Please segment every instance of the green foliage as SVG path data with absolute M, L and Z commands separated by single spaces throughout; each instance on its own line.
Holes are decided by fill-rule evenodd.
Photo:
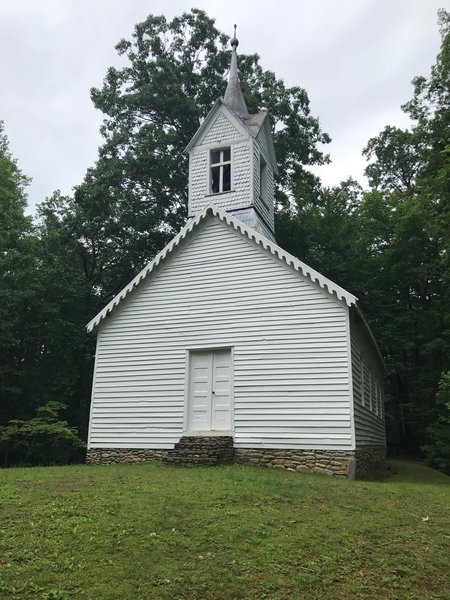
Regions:
M 428 427 L 427 431 L 429 442 L 422 450 L 432 466 L 437 468 L 450 475 L 450 370 L 442 375 L 437 395 L 437 404 L 440 411 L 440 415 L 435 423 Z
M 16 162 L 9 152 L 9 146 L 7 138 L 4 132 L 4 124 L 0 120 L 0 212 L 1 216 L 0 225 L 0 249 L 2 256 L 5 252 L 12 251 L 15 247 L 18 240 L 29 230 L 31 223 L 31 218 L 24 216 L 24 210 L 26 206 L 26 198 L 25 189 L 30 180 L 19 169 Z
M 386 357 L 390 399 L 388 418 L 390 444 L 402 445 L 408 449 L 423 443 L 426 425 L 433 416 L 432 407 L 439 374 L 446 360 L 450 342 L 445 321 L 448 317 L 446 291 L 442 283 L 441 248 L 433 233 L 435 218 L 433 211 L 419 194 L 373 192 L 366 195 L 357 212 L 360 220 L 359 240 L 356 246 L 360 260 L 359 278 L 361 287 L 358 293 Z
M 71 423 L 85 434 L 89 399 L 90 375 L 94 341 L 87 336 L 84 327 L 90 315 L 99 306 L 83 272 L 82 263 L 73 238 L 68 232 L 60 207 L 64 202 L 57 193 L 40 206 L 40 222 L 34 226 L 24 214 L 26 203 L 25 187 L 28 180 L 21 173 L 8 152 L 6 138 L 3 134 L 0 157 L 0 200 L 5 218 L 0 219 L 0 228 L 6 228 L 0 239 L 0 353 L 2 357 L 0 364 L 0 426 L 13 419 L 26 420 L 31 418 L 37 408 L 56 398 L 61 398 L 69 408 L 68 413 Z
M 25 190 L 29 180 L 23 175 L 9 151 L 7 138 L 3 130 L 3 123 L 0 122 L 0 294 L 0 389 L 0 425 L 13 416 L 15 410 L 20 411 L 22 407 L 21 390 L 27 376 L 22 367 L 30 348 L 24 342 L 31 319 L 31 312 L 35 300 L 34 273 L 36 263 L 35 252 L 37 242 L 30 218 L 25 216 L 26 198 Z
M 85 445 L 77 435 L 76 430 L 70 427 L 67 422 L 58 420 L 58 413 L 66 407 L 57 401 L 52 401 L 38 408 L 36 412 L 36 417 L 27 421 L 15 420 L 10 421 L 5 427 L 0 428 L 0 460 L 4 466 L 19 465 L 48 465 L 65 464 L 73 462 L 80 462 L 84 457 Z
M 371 185 L 377 189 L 396 191 L 411 190 L 414 186 L 416 176 L 424 162 L 424 140 L 420 132 L 404 130 L 388 125 L 377 137 L 370 139 L 363 153 L 368 159 L 375 157 L 375 162 L 367 166 L 366 173 Z
M 358 183 L 350 179 L 333 188 L 321 188 L 312 199 L 298 201 L 294 209 L 280 211 L 277 215 L 276 230 L 277 238 L 281 246 L 335 281 L 354 291 L 358 282 L 355 269 L 355 245 L 359 227 L 358 220 L 355 215 L 355 209 L 359 205 L 362 191 Z
M 450 18 L 447 12 L 439 11 L 442 36 L 441 50 L 429 78 L 419 77 L 414 80 L 414 98 L 403 107 L 413 121 L 411 131 L 388 127 L 376 138 L 370 140 L 364 152 L 372 161 L 366 172 L 372 184 L 379 193 L 367 195 L 361 208 L 363 217 L 373 202 L 384 204 L 384 215 L 375 228 L 366 217 L 362 219 L 363 246 L 369 250 L 362 280 L 367 286 L 368 312 L 387 357 L 392 402 L 389 413 L 391 442 L 419 445 L 426 440 L 426 426 L 435 419 L 435 396 L 440 373 L 450 368 L 450 265 L 449 261 L 450 241 L 449 233 L 450 163 L 449 145 L 450 109 Z M 384 292 L 377 305 L 377 290 Z
M 201 10 L 194 9 L 169 21 L 163 16 L 150 16 L 136 26 L 131 40 L 123 40 L 115 47 L 125 62 L 125 67 L 109 69 L 101 89 L 94 88 L 91 93 L 94 104 L 106 116 L 101 130 L 105 140 L 95 166 L 89 170 L 70 205 L 70 225 L 78 242 L 88 279 L 104 299 L 111 299 L 179 230 L 187 218 L 188 160 L 185 148 L 216 100 L 224 94 L 231 52 L 226 46 L 228 38 L 215 27 L 214 21 Z M 264 108 L 270 110 L 280 174 L 277 189 L 278 201 L 286 203 L 297 188 L 306 195 L 319 187 L 317 178 L 305 169 L 303 165 L 320 164 L 327 160 L 317 146 L 330 140 L 321 130 L 318 120 L 310 114 L 308 95 L 301 87 L 289 88 L 272 73 L 262 70 L 257 55 L 240 55 L 239 61 L 243 91 L 250 111 L 255 112 Z
M 0 470 L 0 597 L 21 600 L 49 598 L 75 599 L 142 600 L 284 600 L 302 598 L 310 600 L 346 600 L 356 598 L 402 600 L 441 600 L 450 596 L 450 575 L 448 569 L 449 496 L 450 478 L 419 464 L 399 461 L 392 465 L 396 475 L 383 483 L 354 482 L 325 476 L 291 473 L 279 470 L 237 465 L 222 467 L 184 469 L 152 464 L 141 465 L 81 466 Z
M 71 424 L 77 427 L 81 436 L 86 437 L 89 410 L 92 368 L 95 345 L 95 338 L 86 334 L 85 325 L 101 307 L 97 296 L 85 274 L 85 267 L 65 211 L 66 198 L 57 193 L 41 204 L 38 210 L 39 220 L 37 230 L 40 242 L 38 246 L 40 298 L 45 301 L 40 304 L 39 320 L 35 331 L 43 349 L 33 371 L 34 382 L 39 391 L 38 406 L 55 399 L 61 399 L 67 406 L 67 416 Z M 41 387 L 38 383 L 38 378 L 43 378 L 47 385 Z M 30 394 L 36 395 L 36 391 L 30 390 Z

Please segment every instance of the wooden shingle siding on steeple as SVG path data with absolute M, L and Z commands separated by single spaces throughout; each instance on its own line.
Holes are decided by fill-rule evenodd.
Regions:
M 225 117 L 215 121 L 212 127 L 208 132 L 207 137 L 214 139 L 218 137 L 221 141 L 220 146 L 231 145 L 232 159 L 232 180 L 231 191 L 226 193 L 213 195 L 208 188 L 209 182 L 209 157 L 211 148 L 218 147 L 217 143 L 206 144 L 202 142 L 192 150 L 190 158 L 189 216 L 194 216 L 198 214 L 207 206 L 213 202 L 217 206 L 226 210 L 232 210 L 247 207 L 251 202 L 251 191 L 252 181 L 250 176 L 251 166 L 250 143 L 249 139 L 243 140 L 241 135 L 236 137 L 234 128 L 227 126 L 228 121 Z M 224 114 L 219 112 L 219 116 Z
M 203 146 L 219 144 L 223 145 L 228 141 L 235 140 L 242 137 L 242 133 L 237 130 L 226 116 L 221 112 L 219 112 L 211 127 L 198 145 Z
M 256 209 L 273 231 L 275 231 L 274 208 L 274 177 L 272 169 L 268 169 L 267 174 L 267 191 L 269 202 L 267 203 L 263 202 L 261 198 L 260 179 L 260 171 L 259 167 L 261 153 L 264 157 L 267 164 L 270 164 L 270 157 L 267 146 L 266 132 L 262 129 L 254 141 L 254 168 L 253 172 L 254 182 L 254 204 Z

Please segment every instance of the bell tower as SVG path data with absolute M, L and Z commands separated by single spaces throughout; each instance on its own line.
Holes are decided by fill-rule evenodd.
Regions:
M 228 82 L 224 97 L 217 100 L 191 141 L 187 148 L 189 155 L 189 217 L 194 217 L 209 205 L 213 204 L 232 214 L 244 223 L 274 242 L 274 175 L 278 172 L 268 112 L 264 111 L 253 115 L 249 114 L 240 85 L 238 72 L 236 25 L 235 34 L 231 42 L 231 62 Z

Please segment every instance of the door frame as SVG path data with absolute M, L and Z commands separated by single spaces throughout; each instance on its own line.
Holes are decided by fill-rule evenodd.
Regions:
M 185 354 L 185 376 L 183 422 L 183 435 L 210 436 L 228 436 L 234 434 L 234 345 L 225 345 L 216 346 L 204 345 L 195 346 L 187 348 Z M 193 352 L 206 351 L 213 352 L 219 350 L 230 350 L 230 412 L 231 426 L 230 430 L 217 430 L 193 431 L 189 429 L 189 400 L 190 378 L 190 357 Z

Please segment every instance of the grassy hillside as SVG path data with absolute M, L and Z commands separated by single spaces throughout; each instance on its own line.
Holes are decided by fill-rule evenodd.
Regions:
M 212 600 L 249 599 L 376 599 L 450 599 L 450 478 L 416 463 L 394 462 L 396 472 L 387 482 L 356 482 L 247 466 L 182 469 L 153 464 L 100 467 L 20 468 L 0 471 L 0 599 L 71 599 L 113 600 L 167 599 Z

